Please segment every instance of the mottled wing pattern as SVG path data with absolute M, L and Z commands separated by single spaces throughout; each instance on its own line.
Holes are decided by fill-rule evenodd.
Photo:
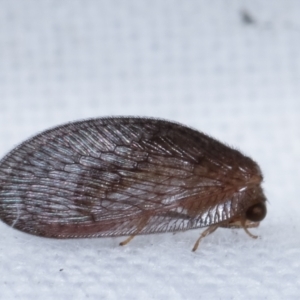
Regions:
M 129 235 L 138 231 L 140 234 L 181 230 L 207 226 L 227 220 L 241 209 L 243 190 L 253 176 L 253 166 L 260 172 L 255 163 L 249 158 L 201 133 L 178 124 L 160 120 L 139 118 L 105 118 L 72 123 L 49 130 L 26 141 L 6 156 L 0 163 L 0 218 L 12 227 L 34 234 L 51 237 L 66 238 L 76 237 Z

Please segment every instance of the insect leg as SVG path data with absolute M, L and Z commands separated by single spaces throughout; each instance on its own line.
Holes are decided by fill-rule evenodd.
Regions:
M 142 218 L 137 226 L 137 227 L 134 233 L 128 237 L 128 238 L 118 244 L 121 246 L 123 246 L 127 244 L 138 234 L 140 233 L 143 228 L 144 228 L 148 221 L 150 217 L 149 216 L 145 216 L 147 217 Z
M 208 235 L 214 232 L 219 226 L 219 225 L 215 224 L 217 225 L 213 225 L 209 227 L 203 232 L 202 233 L 198 239 L 197 240 L 192 250 L 193 252 L 197 250 L 198 247 L 201 240 Z
M 248 229 L 245 224 L 245 221 L 242 221 L 241 223 L 242 227 L 247 234 L 251 237 L 255 239 L 259 237 L 257 236 L 252 234 Z

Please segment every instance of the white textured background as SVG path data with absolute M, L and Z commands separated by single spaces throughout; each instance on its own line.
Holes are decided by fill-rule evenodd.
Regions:
M 55 125 L 78 119 L 116 115 L 152 116 L 174 120 L 192 126 L 234 146 L 251 156 L 260 164 L 265 176 L 264 188 L 268 199 L 268 215 L 259 228 L 251 231 L 261 236 L 260 240 L 252 240 L 244 232 L 222 229 L 205 239 L 196 253 L 190 251 L 201 230 L 183 233 L 136 237 L 127 247 L 118 247 L 120 238 L 81 240 L 50 240 L 27 235 L 0 224 L 0 299 L 173 299 L 300 299 L 300 17 L 300 2 L 296 0 L 245 1 L 201 0 L 110 1 L 82 0 L 68 1 L 0 0 L 0 153 L 1 157 L 19 143 L 34 134 Z

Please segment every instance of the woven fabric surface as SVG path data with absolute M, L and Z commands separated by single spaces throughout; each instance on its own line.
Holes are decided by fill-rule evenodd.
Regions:
M 240 150 L 258 162 L 264 174 L 264 189 L 269 202 L 267 218 L 253 232 L 261 237 L 256 240 L 251 239 L 241 230 L 221 229 L 204 239 L 196 253 L 190 251 L 201 230 L 196 230 L 175 234 L 162 234 L 137 237 L 125 247 L 117 246 L 124 238 L 65 240 L 46 239 L 25 234 L 0 223 L 0 299 L 164 299 L 299 299 L 300 295 L 300 100 L 300 2 L 295 0 L 257 1 L 214 0 L 156 1 L 97 1 L 90 0 L 62 1 L 54 0 L 44 1 L 0 0 L 0 153 L 1 157 L 24 140 L 43 130 L 71 121 L 96 117 L 128 115 L 157 117 L 180 122 L 204 132 Z

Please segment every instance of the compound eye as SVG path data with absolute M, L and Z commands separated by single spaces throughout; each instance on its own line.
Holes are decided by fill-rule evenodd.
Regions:
M 254 222 L 258 222 L 264 219 L 266 215 L 267 211 L 265 204 L 266 203 L 260 202 L 248 208 L 246 212 L 246 219 L 247 219 Z

